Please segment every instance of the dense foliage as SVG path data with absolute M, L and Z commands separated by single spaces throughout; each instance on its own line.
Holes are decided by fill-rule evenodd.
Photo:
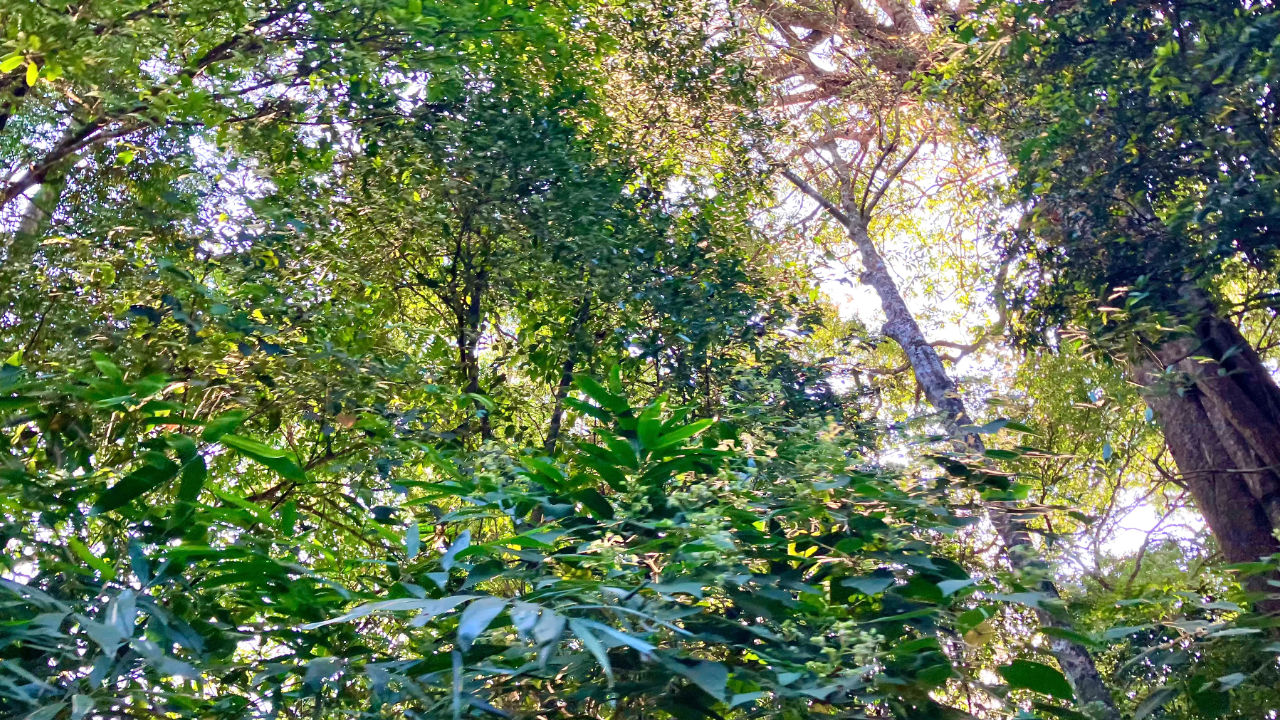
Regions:
M 1192 7 L 1168 42 L 1165 10 L 1144 4 L 1083 3 L 1063 16 L 1024 2 L 953 10 L 886 2 L 882 21 L 859 3 L 790 3 L 364 0 L 338 3 L 213 0 L 35 1 L 0 8 L 0 527 L 0 716 L 41 720 L 130 717 L 905 718 L 1274 717 L 1279 647 L 1270 608 L 1280 554 L 1227 564 L 1217 552 L 1219 526 L 1165 457 L 1169 434 L 1094 331 L 1090 293 L 1143 283 L 1122 331 L 1144 338 L 1198 288 L 1214 303 L 1247 303 L 1239 329 L 1264 354 L 1257 323 L 1271 289 L 1270 14 Z M 948 277 L 983 283 L 993 257 L 950 254 L 951 240 L 990 232 L 1012 194 L 1028 219 L 1007 233 L 1026 254 L 997 259 L 995 291 L 1023 291 L 1017 322 L 1087 339 L 1015 356 L 994 326 L 956 349 L 985 363 L 934 394 L 904 339 L 833 301 L 826 273 L 857 253 L 918 262 L 930 318 L 947 314 Z M 773 173 L 789 145 L 812 166 L 853 148 L 867 167 L 831 185 L 862 196 L 852 247 L 776 202 Z M 997 198 L 966 164 L 1008 151 L 1014 187 Z M 1159 515 L 1139 547 L 1121 546 L 1132 511 Z M 1112 703 L 1089 701 L 1071 657 L 1084 657 Z M 970 225 L 938 239 L 931 215 L 952 211 Z M 943 421 L 921 408 L 921 394 L 959 404 Z M 816 86 L 794 85 L 778 71 L 780 53 Z M 898 292 L 884 259 L 877 256 L 881 299 Z M 1120 204 L 1154 214 L 1139 237 Z M 816 104 L 776 106 L 779 87 Z M 1124 135 L 1136 150 L 1118 154 L 1103 147 Z M 943 381 L 958 364 L 932 356 Z M 899 234 L 922 249 L 891 248 Z

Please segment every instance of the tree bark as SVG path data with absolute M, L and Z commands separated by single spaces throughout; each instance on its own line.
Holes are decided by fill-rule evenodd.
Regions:
M 974 451 L 980 453 L 986 449 L 978 435 L 963 432 L 962 428 L 973 424 L 937 352 L 927 340 L 901 294 L 886 264 L 868 233 L 865 222 L 856 214 L 852 198 L 845 198 L 845 213 L 850 219 L 848 231 L 861 256 L 864 270 L 861 280 L 876 291 L 887 319 L 881 330 L 903 349 L 930 404 L 942 414 L 944 424 L 952 434 L 963 434 L 964 441 Z M 1095 716 L 1101 720 L 1119 720 L 1120 716 L 1108 689 L 1087 649 L 1079 645 L 1060 638 L 1053 638 L 1049 646 L 1082 706 L 1097 706 Z M 1049 578 L 1050 570 L 1039 557 L 1016 509 L 1002 503 L 993 508 L 992 521 L 1004 545 L 1011 567 L 1020 574 L 1030 577 L 1038 576 L 1037 588 L 1054 598 L 1060 597 L 1056 587 Z M 1044 609 L 1037 608 L 1034 613 L 1043 625 L 1062 628 L 1071 627 Z
M 54 214 L 61 201 L 66 182 L 66 173 L 60 170 L 50 174 L 38 188 L 20 217 L 15 231 L 7 237 L 3 261 L 8 268 L 25 268 L 30 264 L 37 251 L 41 238 L 50 226 Z
M 474 272 L 467 280 L 468 292 L 461 298 L 465 305 L 459 308 L 458 325 L 458 343 L 460 360 L 466 381 L 465 392 L 477 395 L 483 395 L 481 385 L 477 349 L 482 332 L 483 318 L 482 302 L 484 292 L 487 286 L 488 272 L 482 269 Z M 474 404 L 479 415 L 482 439 L 488 440 L 492 438 L 492 428 L 488 410 L 480 400 L 476 399 Z
M 985 449 L 980 437 L 962 429 L 973 424 L 937 352 L 927 340 L 905 301 L 886 263 L 871 238 L 855 194 L 850 188 L 841 188 L 841 208 L 833 207 L 832 203 L 793 173 L 787 171 L 783 174 L 808 196 L 816 200 L 843 225 L 859 252 L 863 267 L 860 281 L 876 290 L 887 320 L 881 330 L 902 348 L 928 401 L 939 412 L 948 431 L 961 438 L 972 451 L 982 453 Z M 1120 720 L 1118 709 L 1090 654 L 1080 645 L 1055 637 L 1049 646 L 1081 705 L 1091 709 L 1091 715 L 1099 720 Z M 992 510 L 992 521 L 1005 548 L 1011 566 L 1018 574 L 1035 579 L 1040 590 L 1055 598 L 1059 595 L 1049 576 L 1049 570 L 1038 556 L 1016 508 L 998 503 Z M 1037 608 L 1034 613 L 1042 624 L 1055 627 L 1070 626 L 1045 610 Z
M 574 368 L 583 343 L 583 329 L 589 316 L 591 294 L 588 290 L 584 295 L 570 332 L 571 341 L 567 356 L 562 366 L 562 372 L 556 392 L 554 405 L 543 450 L 547 456 L 553 456 L 559 438 L 564 411 L 564 401 L 572 384 Z
M 1229 563 L 1253 562 L 1280 552 L 1280 543 L 1275 534 L 1280 525 L 1280 390 L 1255 351 L 1234 326 L 1202 305 L 1199 319 L 1193 323 L 1194 335 L 1165 342 L 1153 353 L 1154 358 L 1136 368 L 1135 377 L 1144 390 L 1144 397 L 1161 424 L 1166 443 L 1178 467 L 1181 482 L 1186 486 Z M 1248 576 L 1243 583 L 1248 591 L 1263 594 L 1274 591 L 1267 580 L 1280 580 L 1280 574 Z M 1255 606 L 1262 612 L 1280 611 L 1280 600 L 1263 598 Z

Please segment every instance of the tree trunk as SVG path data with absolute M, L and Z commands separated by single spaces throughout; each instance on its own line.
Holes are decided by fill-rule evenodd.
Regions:
M 1252 562 L 1280 552 L 1280 542 L 1274 534 L 1280 526 L 1280 389 L 1247 341 L 1232 324 L 1201 307 L 1202 315 L 1194 324 L 1195 335 L 1166 342 L 1156 350 L 1154 359 L 1140 366 L 1135 375 L 1153 412 L 1158 416 L 1168 446 L 1184 482 L 1229 563 Z M 1266 582 L 1280 575 L 1246 577 L 1245 588 L 1257 594 L 1275 590 Z M 1280 610 L 1280 600 L 1261 600 L 1256 608 L 1261 611 Z
M 9 236 L 4 255 L 4 263 L 10 268 L 24 268 L 29 265 L 39 246 L 40 240 L 46 231 L 61 200 L 66 181 L 65 173 L 60 171 L 49 175 L 36 191 L 21 216 L 14 232 Z
M 980 436 L 961 430 L 972 422 L 955 387 L 934 347 L 928 342 L 906 303 L 884 260 L 869 235 L 866 222 L 851 188 L 841 188 L 841 208 L 836 207 L 816 190 L 790 171 L 784 171 L 785 177 L 822 206 L 846 228 L 850 238 L 858 249 L 864 269 L 859 280 L 875 289 L 887 319 L 882 330 L 903 349 L 918 381 L 931 405 L 938 410 L 948 431 L 960 437 L 973 452 L 981 453 L 985 449 Z M 1049 646 L 1081 705 L 1091 708 L 1091 716 L 1101 720 L 1119 720 L 1120 716 L 1111 695 L 1087 649 L 1075 643 L 1054 637 Z M 1037 585 L 1047 594 L 1058 598 L 1057 589 L 1048 578 L 1048 569 L 1035 551 L 1022 519 L 1013 507 L 1001 503 L 992 508 L 992 521 L 1005 548 L 1011 567 L 1017 572 L 1028 577 L 1038 576 Z M 1063 627 L 1069 626 L 1043 609 L 1035 609 L 1038 620 L 1046 626 Z
M 843 202 L 849 236 L 859 250 L 864 270 L 860 280 L 875 289 L 887 319 L 881 330 L 903 348 L 929 403 L 942 414 L 944 424 L 952 434 L 963 434 L 965 443 L 974 451 L 980 453 L 985 449 L 979 435 L 963 432 L 962 428 L 973 424 L 937 352 L 924 336 L 873 241 L 850 193 L 846 193 Z M 1077 644 L 1054 637 L 1049 646 L 1082 705 L 1097 708 L 1093 716 L 1103 720 L 1119 720 L 1120 716 L 1109 691 L 1087 649 Z M 1060 595 L 1049 577 L 1049 569 L 1035 550 L 1022 518 L 1014 507 L 1001 503 L 992 508 L 992 521 L 1004 545 L 1011 567 L 1021 575 L 1038 578 L 1037 587 L 1055 599 Z M 1069 625 L 1045 610 L 1036 608 L 1035 613 L 1042 625 L 1069 629 Z
M 467 281 L 469 292 L 464 295 L 462 299 L 466 304 L 460 310 L 458 320 L 458 343 L 460 360 L 465 376 L 465 392 L 476 395 L 484 395 L 481 388 L 477 350 L 482 331 L 483 318 L 482 305 L 483 294 L 487 285 L 488 272 L 484 270 L 478 270 Z M 475 399 L 474 404 L 480 419 L 481 438 L 488 440 L 492 438 L 492 429 L 488 410 L 479 399 Z
M 584 295 L 570 332 L 571 340 L 567 356 L 562 366 L 562 372 L 556 392 L 554 405 L 543 450 L 549 456 L 554 456 L 564 413 L 564 401 L 571 387 L 577 358 L 583 344 L 583 329 L 589 316 L 590 300 L 590 290 Z

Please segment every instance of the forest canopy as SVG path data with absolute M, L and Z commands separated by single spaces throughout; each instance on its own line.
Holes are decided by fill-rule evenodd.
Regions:
M 10 0 L 0 17 L 0 717 L 31 720 L 142 718 L 320 718 L 1096 720 L 1275 718 L 1280 711 L 1280 253 L 1279 12 L 1271 2 L 935 0 Z

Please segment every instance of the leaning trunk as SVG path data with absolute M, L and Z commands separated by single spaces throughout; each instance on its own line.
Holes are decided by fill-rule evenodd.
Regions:
M 876 291 L 887 319 L 882 331 L 903 348 L 928 401 L 942 414 L 944 425 L 953 433 L 958 434 L 972 422 L 937 352 L 927 340 L 905 302 L 885 262 L 869 235 L 866 224 L 850 194 L 846 194 L 843 205 L 849 236 L 858 248 L 864 268 L 861 280 Z M 1080 645 L 1055 637 L 1049 646 L 1082 705 L 1096 708 L 1095 716 L 1103 720 L 1119 720 L 1119 714 L 1109 691 L 1088 651 Z M 1000 503 L 993 507 L 992 520 L 1004 546 L 1011 565 L 1020 575 L 1045 577 L 1048 570 L 1034 548 L 1022 517 L 1014 507 Z M 1063 628 L 1068 625 L 1044 610 L 1036 609 L 1036 615 L 1043 625 Z M 969 448 L 978 453 L 985 451 L 979 435 L 966 432 L 964 439 Z M 1041 580 L 1038 589 L 1053 597 L 1058 597 L 1057 589 L 1050 580 Z

